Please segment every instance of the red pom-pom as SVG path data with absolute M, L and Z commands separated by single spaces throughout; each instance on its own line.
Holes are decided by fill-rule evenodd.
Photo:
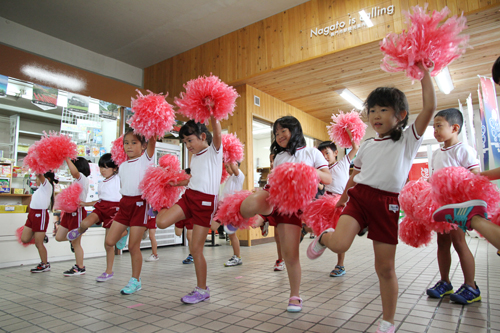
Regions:
M 247 229 L 253 226 L 256 222 L 257 216 L 247 219 L 243 218 L 240 212 L 240 208 L 242 203 L 252 192 L 247 190 L 243 190 L 235 193 L 233 195 L 226 197 L 223 201 L 218 203 L 218 209 L 216 215 L 214 219 L 225 225 L 231 224 L 236 227 L 240 229 Z
M 59 169 L 67 157 L 74 159 L 77 157 L 77 147 L 75 143 L 71 141 L 71 137 L 51 131 L 48 135 L 45 131 L 40 141 L 35 142 L 28 151 L 28 155 L 24 161 L 24 165 L 28 167 L 38 174 L 43 174 L 48 171 Z
M 410 181 L 404 186 L 399 196 L 399 201 L 401 208 L 405 213 L 405 215 L 411 217 L 412 219 L 427 223 L 431 221 L 433 212 L 440 206 L 433 200 L 432 192 L 432 188 L 430 183 L 423 179 L 419 179 L 418 181 Z
M 124 162 L 128 160 L 128 156 L 125 152 L 123 144 L 123 135 L 124 137 L 123 133 L 121 136 L 112 142 L 111 152 L 112 158 L 116 165 L 120 165 Z
M 440 12 L 433 11 L 432 16 L 427 14 L 427 3 L 424 8 L 418 6 L 412 7 L 413 14 L 403 11 L 408 27 L 408 31 L 404 31 L 400 34 L 391 33 L 386 36 L 380 44 L 380 48 L 384 55 L 381 66 L 384 71 L 393 72 L 406 71 L 406 76 L 416 80 L 422 80 L 424 73 L 416 66 L 419 62 L 423 63 L 424 67 L 428 68 L 432 66 L 430 61 L 434 62 L 434 68 L 431 73 L 432 77 L 436 75 L 445 67 L 464 53 L 468 43 L 469 36 L 465 35 L 459 36 L 462 30 L 466 28 L 466 18 L 454 16 L 446 20 L 443 24 L 439 25 L 440 22 L 447 17 L 450 11 L 447 7 L 443 8 Z
M 337 208 L 336 205 L 341 195 L 325 195 L 307 205 L 302 214 L 301 219 L 310 227 L 311 227 L 315 235 L 320 235 L 325 230 L 329 228 L 335 229 L 339 218 L 343 209 L 342 207 Z
M 34 144 L 29 147 L 27 155 L 24 159 L 23 162 L 23 166 L 26 167 L 31 170 L 37 174 L 43 174 L 48 171 L 44 166 L 40 164 L 39 158 L 38 155 L 39 149 L 37 149 L 37 142 L 34 143 Z
M 153 138 L 154 136 L 163 137 L 165 133 L 171 131 L 175 122 L 175 113 L 172 107 L 165 99 L 168 94 L 164 96 L 161 94 L 156 94 L 148 90 L 149 94 L 144 96 L 138 89 L 137 99 L 132 98 L 132 111 L 134 113 L 128 122 L 133 129 L 134 127 L 134 133 L 142 135 L 147 139 Z
M 171 154 L 164 154 L 158 161 L 159 166 L 160 166 L 164 168 L 168 168 L 174 171 L 174 170 L 179 171 L 181 170 L 181 167 L 179 159 L 175 155 Z
M 226 169 L 225 168 L 223 164 L 222 167 L 222 173 L 221 180 L 220 184 L 223 184 L 230 176 Z
M 353 147 L 352 146 L 351 140 L 348 133 L 347 133 L 346 129 L 350 130 L 354 140 L 356 144 L 360 145 L 359 144 L 365 134 L 367 126 L 361 119 L 359 113 L 354 110 L 348 113 L 344 113 L 340 110 L 338 114 L 333 114 L 331 118 L 332 119 L 331 126 L 327 126 L 329 137 L 330 135 L 331 140 L 335 142 L 338 147 L 347 148 Z
M 239 139 L 235 135 L 230 133 L 230 134 L 222 134 L 223 155 L 223 159 L 224 163 L 230 163 L 241 162 L 244 157 L 244 146 Z
M 268 179 L 269 189 L 269 197 L 267 200 L 274 206 L 279 213 L 289 216 L 306 207 L 316 195 L 319 182 L 319 178 L 317 174 L 316 169 L 304 163 L 284 163 L 274 168 L 269 175 Z
M 423 246 L 427 246 L 431 242 L 432 236 L 432 232 L 428 224 L 416 221 L 407 216 L 405 216 L 399 226 L 399 238 L 406 244 L 413 247 L 417 248 Z
M 67 188 L 61 191 L 55 198 L 54 206 L 54 210 L 60 210 L 68 213 L 75 212 L 79 208 L 80 200 L 80 195 L 82 191 L 82 186 L 78 183 L 73 183 Z
M 180 98 L 175 98 L 174 102 L 179 108 L 179 112 L 188 118 L 201 123 L 207 123 L 209 118 L 213 115 L 216 120 L 228 119 L 228 116 L 233 114 L 236 105 L 235 100 L 239 96 L 235 89 L 221 81 L 217 76 L 211 75 L 208 77 L 204 76 L 191 80 L 184 85 L 186 92 L 180 94 Z
M 16 231 L 16 237 L 19 243 L 25 247 L 27 247 L 32 244 L 35 244 L 35 240 L 34 237 L 29 241 L 31 242 L 26 243 L 22 242 L 21 238 L 24 228 L 24 226 L 20 226 Z

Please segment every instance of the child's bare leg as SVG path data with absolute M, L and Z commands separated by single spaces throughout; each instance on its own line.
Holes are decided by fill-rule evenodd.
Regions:
M 145 231 L 145 227 L 139 226 L 131 226 L 130 229 L 129 241 L 128 248 L 131 256 L 132 270 L 132 277 L 139 280 L 142 268 L 142 263 L 143 259 L 142 254 L 140 250 L 140 244 L 142 240 L 142 236 Z
M 74 240 L 70 242 L 73 246 L 74 251 L 76 260 L 76 263 L 79 268 L 83 268 L 84 267 L 83 263 L 84 255 L 84 251 L 81 245 L 81 235 Z
M 234 254 L 235 255 L 238 257 L 240 257 L 240 244 L 237 236 L 236 233 L 229 235 L 229 239 L 230 239 Z
M 484 218 L 478 215 L 477 215 L 472 218 L 471 223 L 471 227 L 476 230 L 488 240 L 495 247 L 500 250 L 500 226 L 499 226 Z
M 105 243 L 107 246 L 114 247 L 119 240 L 123 237 L 122 235 L 127 233 L 127 226 L 118 222 L 114 221 L 113 221 L 106 236 Z
M 105 273 L 108 274 L 108 275 L 113 273 L 114 255 L 114 246 L 108 246 L 106 243 L 106 239 L 108 235 L 109 231 L 109 229 L 105 229 L 105 240 L 104 245 L 106 252 L 106 269 Z
M 59 242 L 63 241 L 67 241 L 67 237 L 66 237 L 68 233 L 68 229 L 60 225 L 57 231 L 55 239 Z
M 188 241 L 189 245 L 190 246 L 191 246 L 191 242 L 193 233 L 193 229 L 186 229 L 186 237 Z
M 204 246 L 205 242 L 208 232 L 209 228 L 197 225 L 194 224 L 192 234 L 192 242 L 190 242 L 190 251 L 193 257 L 195 268 L 197 280 L 197 287 L 202 289 L 206 289 L 207 271 L 207 266 L 205 258 L 203 254 Z
M 257 192 L 250 195 L 243 201 L 241 205 L 240 210 L 241 215 L 245 218 L 250 218 L 256 215 L 256 214 L 269 215 L 273 212 L 273 206 L 268 203 L 266 199 L 269 197 L 269 192 L 261 190 Z
M 301 269 L 299 257 L 299 251 L 301 227 L 290 224 L 280 223 L 277 227 L 280 236 L 281 251 L 286 264 L 287 272 L 289 278 L 290 288 L 290 297 L 295 296 L 300 296 Z M 299 304 L 299 300 L 291 300 L 290 303 Z
M 48 262 L 46 246 L 45 248 L 44 244 L 45 232 L 35 232 L 35 244 L 38 250 L 40 258 L 42 263 L 46 263 Z M 23 232 L 24 234 L 24 229 Z
M 157 250 L 157 242 L 155 237 L 156 231 L 156 229 L 149 229 L 149 236 L 151 244 L 152 250 L 153 255 L 157 256 L 158 255 Z
M 274 237 L 276 244 L 277 248 L 278 260 L 283 260 L 283 257 L 281 249 L 281 243 L 279 235 L 279 232 L 277 227 L 275 227 L 274 230 Z
M 318 241 L 332 251 L 336 253 L 345 253 L 350 247 L 355 237 L 358 233 L 360 231 L 360 227 L 357 221 L 353 217 L 346 215 L 342 215 L 339 220 L 337 226 L 336 230 L 333 232 L 324 233 Z
M 375 267 L 379 280 L 383 314 L 383 320 L 387 321 L 394 324 L 394 318 L 397 304 L 398 292 L 398 282 L 395 270 L 395 261 L 396 245 L 388 244 L 376 241 L 373 241 L 373 244 L 375 256 Z
M 24 243 L 29 243 L 32 239 L 34 235 L 34 232 L 31 230 L 33 229 L 26 226 L 24 226 L 23 231 L 21 237 L 21 241 Z
M 344 266 L 345 253 L 338 253 L 337 258 L 338 256 L 337 265 L 340 266 Z
M 452 230 L 450 233 L 453 245 L 459 257 L 461 266 L 464 276 L 464 283 L 475 289 L 475 263 L 474 258 L 466 242 L 465 237 L 465 233 L 461 230 Z
M 211 230 L 215 232 L 217 231 L 220 226 L 220 223 L 214 220 L 212 220 L 210 227 Z
M 450 234 L 444 234 L 438 233 L 437 240 L 437 257 L 441 280 L 450 283 L 449 274 L 452 260 L 451 257 L 450 246 L 451 248 L 452 240 Z
M 79 226 L 78 231 L 81 235 L 82 234 L 90 227 L 94 224 L 99 222 L 99 218 L 97 214 L 93 213 L 92 213 L 88 215 L 87 216 L 80 224 L 80 228 Z
M 179 205 L 175 204 L 175 205 L 168 209 L 162 209 L 158 214 L 156 218 L 156 223 L 158 228 L 163 229 L 167 228 L 172 225 L 179 221 L 180 221 L 186 218 L 184 213 L 182 209 Z

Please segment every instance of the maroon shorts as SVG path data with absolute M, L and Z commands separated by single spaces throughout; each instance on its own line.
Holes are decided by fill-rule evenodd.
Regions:
M 94 209 L 92 213 L 98 214 L 99 221 L 102 222 L 102 226 L 107 229 L 110 228 L 111 224 L 119 209 L 119 202 L 113 202 L 101 200 L 94 205 Z
M 268 221 L 270 226 L 274 226 L 275 227 L 279 224 L 281 223 L 297 225 L 297 226 L 302 227 L 302 222 L 300 218 L 294 212 L 294 214 L 290 216 L 278 214 L 276 207 L 275 207 L 270 215 L 267 216 L 261 215 L 264 219 Z M 270 192 L 269 191 L 270 185 L 266 184 L 263 190 Z
M 366 185 L 358 184 L 348 190 L 349 199 L 341 215 L 348 215 L 354 218 L 358 223 L 361 230 L 368 227 L 368 233 L 367 237 L 372 240 L 394 245 L 398 244 L 398 236 L 399 206 L 398 198 L 399 194 L 376 189 Z
M 49 213 L 47 209 L 34 209 L 30 208 L 25 226 L 31 228 L 33 232 L 46 232 L 47 230 L 48 225 L 49 221 Z
M 214 215 L 217 209 L 217 196 L 204 193 L 189 189 L 188 188 L 177 203 L 181 208 L 185 215 L 186 219 L 191 219 L 191 223 L 198 225 L 209 228 Z
M 122 196 L 122 199 L 120 200 L 118 212 L 113 220 L 122 224 L 130 227 L 135 226 L 146 227 L 148 222 L 147 205 L 146 201 L 139 196 Z
M 77 228 L 79 227 L 82 220 L 86 218 L 87 214 L 87 212 L 83 207 L 79 207 L 77 211 L 73 212 L 64 212 L 63 217 L 62 215 L 60 226 L 61 226 L 68 229 L 68 230 L 72 230 Z
M 156 221 L 156 217 L 148 217 L 147 228 L 148 229 L 157 229 Z
M 191 219 L 185 219 L 180 221 L 179 221 L 175 223 L 175 227 L 180 228 L 178 229 L 183 229 L 185 226 L 187 230 L 192 230 L 193 228 L 193 224 Z

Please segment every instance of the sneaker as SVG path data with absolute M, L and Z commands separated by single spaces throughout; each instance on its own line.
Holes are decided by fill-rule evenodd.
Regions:
M 481 301 L 480 291 L 476 283 L 475 285 L 476 289 L 473 288 L 466 284 L 463 284 L 455 293 L 451 294 L 450 299 L 452 301 L 459 304 L 466 305 L 475 302 Z
M 269 222 L 267 221 L 265 221 L 263 225 L 259 228 L 261 228 L 262 235 L 263 237 L 267 237 L 269 232 Z
M 238 230 L 238 228 L 231 224 L 227 224 L 229 225 L 224 225 L 224 230 L 228 235 L 233 234 Z
M 198 287 L 195 287 L 193 291 L 185 296 L 181 298 L 181 301 L 186 304 L 195 304 L 206 300 L 210 298 L 210 291 L 208 286 L 206 290 L 202 289 Z
M 76 228 L 68 232 L 66 238 L 70 241 L 72 241 L 79 237 L 81 234 L 78 229 L 79 228 Z
M 120 239 L 116 244 L 116 247 L 121 250 L 125 247 L 127 242 L 128 236 L 130 231 L 128 227 L 127 230 L 127 234 Z
M 84 275 L 86 272 L 85 267 L 81 268 L 80 268 L 76 265 L 73 266 L 73 267 L 63 273 L 64 276 L 69 277 L 81 275 Z
M 114 273 L 108 274 L 105 272 L 96 278 L 97 283 L 98 282 L 104 282 L 109 280 L 113 278 L 114 277 Z
M 283 271 L 285 268 L 285 264 L 284 260 L 278 260 L 280 259 L 276 260 L 276 262 L 274 266 L 274 271 Z
M 189 254 L 186 259 L 185 259 L 181 262 L 184 264 L 190 264 L 194 263 L 194 260 L 191 254 Z
M 440 280 L 431 288 L 427 289 L 427 294 L 429 297 L 436 298 L 441 298 L 445 296 L 445 295 L 452 294 L 453 292 L 453 287 L 451 284 L 444 281 Z
M 303 301 L 300 297 L 296 296 L 291 296 L 293 297 L 290 297 L 289 301 L 287 308 L 287 312 L 300 312 L 302 309 L 302 305 Z M 298 300 L 300 304 L 296 304 L 289 302 L 292 301 L 293 300 Z
M 345 268 L 344 266 L 336 265 L 334 269 L 334 270 L 331 271 L 330 276 L 331 277 L 338 277 L 342 276 L 346 274 Z
M 241 257 L 239 257 L 235 255 L 233 255 L 224 265 L 225 267 L 229 267 L 233 266 L 242 265 L 242 261 Z
M 43 243 L 48 243 L 49 241 L 47 234 L 46 236 L 45 234 Z
M 368 227 L 363 228 L 365 229 L 360 230 L 360 233 L 359 231 L 358 236 L 362 237 L 363 236 L 368 232 Z
M 32 272 L 30 273 L 35 273 L 46 272 L 51 270 L 50 265 L 50 263 L 47 263 L 45 264 L 41 262 L 42 263 L 39 263 L 37 267 L 33 269 L 29 270 Z
M 487 202 L 480 200 L 471 200 L 466 202 L 455 204 L 446 205 L 441 207 L 434 212 L 432 218 L 437 222 L 447 222 L 452 224 L 456 224 L 461 229 L 465 232 L 468 230 L 472 230 L 470 223 L 473 216 L 478 215 L 487 218 Z
M 393 333 L 395 332 L 395 328 L 394 324 L 391 323 L 384 320 L 381 320 L 377 329 L 376 333 Z
M 147 258 L 144 260 L 147 262 L 152 262 L 157 261 L 159 260 L 159 256 L 157 255 L 152 254 Z
M 314 239 L 309 245 L 307 249 L 307 257 L 310 259 L 316 259 L 320 256 L 322 255 L 326 248 L 326 246 L 320 244 L 320 242 L 319 242 L 324 234 L 329 232 L 333 232 L 334 230 L 333 228 L 329 228 L 322 232 L 320 236 Z
M 142 286 L 141 279 L 137 280 L 138 279 L 131 277 L 127 285 L 119 292 L 124 295 L 129 295 L 134 293 L 142 289 Z

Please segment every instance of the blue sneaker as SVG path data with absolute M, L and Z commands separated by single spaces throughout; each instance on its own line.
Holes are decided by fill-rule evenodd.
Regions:
M 229 225 L 224 225 L 224 231 L 229 235 L 234 234 L 238 229 L 238 228 L 231 224 L 227 224 Z
M 135 278 L 131 278 L 126 286 L 122 289 L 121 290 L 121 294 L 125 295 L 129 295 L 134 293 L 142 289 L 142 284 L 140 279 L 138 280 Z
M 130 228 L 127 228 L 127 234 L 120 239 L 116 244 L 116 247 L 121 250 L 125 247 L 127 242 L 128 236 L 130 232 Z
M 450 300 L 456 303 L 462 304 L 465 305 L 475 302 L 481 301 L 480 291 L 476 283 L 475 285 L 476 289 L 473 288 L 466 284 L 463 284 L 457 291 L 450 296 Z
M 427 289 L 427 294 L 429 297 L 436 298 L 442 298 L 446 295 L 454 293 L 453 292 L 453 287 L 451 284 L 441 280 L 434 285 L 434 287 Z
M 194 263 L 194 260 L 191 254 L 190 253 L 186 259 L 181 262 L 184 264 L 190 264 Z

